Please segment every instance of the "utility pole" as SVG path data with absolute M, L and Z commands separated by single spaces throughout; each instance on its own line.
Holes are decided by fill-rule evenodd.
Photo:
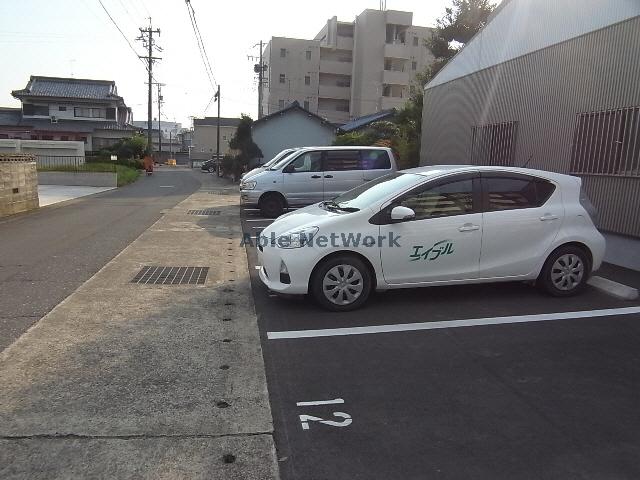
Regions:
M 153 36 L 155 34 L 160 35 L 160 29 L 153 29 L 151 21 L 151 17 L 149 17 L 149 26 L 146 28 L 139 28 L 141 35 L 136 40 L 142 41 L 144 46 L 147 48 L 147 56 L 139 56 L 147 61 L 148 79 L 148 119 L 147 123 L 148 129 L 147 137 L 148 143 L 148 147 L 149 152 L 152 152 L 152 100 L 153 76 L 152 71 L 154 61 L 161 60 L 161 57 L 153 57 L 153 50 L 155 43 Z M 156 49 L 160 50 L 158 46 Z
M 161 159 L 162 155 L 162 139 L 161 118 L 161 106 L 163 99 L 161 92 L 161 87 L 165 85 L 165 84 L 160 83 L 156 83 L 156 84 L 158 88 L 158 122 L 159 144 L 159 156 Z
M 259 63 L 254 65 L 254 72 L 258 74 L 258 119 L 263 117 L 263 95 L 264 75 L 264 71 L 266 67 L 263 62 L 263 42 L 262 40 L 257 44 L 253 46 L 259 46 L 260 51 L 259 56 Z M 254 56 L 249 58 L 255 58 Z
M 217 103 L 217 135 L 216 152 L 216 156 L 217 174 L 220 178 L 221 174 L 220 147 L 220 107 L 221 103 L 220 92 L 220 85 L 218 84 L 217 91 L 214 98 Z

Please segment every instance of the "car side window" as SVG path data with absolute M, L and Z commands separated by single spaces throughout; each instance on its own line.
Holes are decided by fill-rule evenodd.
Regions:
M 293 165 L 293 173 L 316 172 L 321 171 L 322 167 L 322 153 L 313 151 L 302 154 L 292 161 L 290 165 Z
M 419 220 L 472 213 L 473 211 L 473 180 L 469 178 L 441 184 L 434 186 L 426 186 L 423 191 L 414 192 L 394 203 L 394 206 L 400 205 L 410 208 L 415 211 L 415 220 Z
M 555 190 L 555 186 L 551 183 L 544 180 L 531 177 L 517 177 L 498 176 L 494 177 L 483 177 L 483 190 L 485 193 L 487 211 L 499 211 L 539 207 L 544 204 Z
M 365 170 L 391 169 L 391 163 L 389 157 L 388 152 L 384 150 L 361 150 L 362 165 L 362 169 Z
M 324 171 L 340 171 L 361 170 L 362 166 L 359 150 L 354 150 L 334 151 L 326 151 L 325 164 Z

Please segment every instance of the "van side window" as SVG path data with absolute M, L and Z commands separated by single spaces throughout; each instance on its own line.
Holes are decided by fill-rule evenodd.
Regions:
M 387 151 L 383 150 L 363 150 L 359 153 L 361 153 L 362 162 L 362 166 L 363 170 L 391 169 L 391 163 Z
M 340 171 L 361 170 L 362 168 L 360 157 L 360 152 L 357 150 L 346 150 L 342 151 L 326 151 L 325 166 L 324 171 Z
M 321 152 L 307 152 L 297 157 L 292 163 L 294 169 L 294 173 L 307 172 L 317 172 L 321 171 L 322 163 L 322 156 Z

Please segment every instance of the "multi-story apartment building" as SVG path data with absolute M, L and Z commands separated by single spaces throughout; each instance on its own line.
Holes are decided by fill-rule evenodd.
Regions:
M 412 25 L 413 14 L 409 12 L 366 9 L 352 22 L 342 22 L 332 17 L 313 40 L 273 37 L 265 49 L 264 56 L 266 67 L 266 88 L 262 104 L 262 114 L 266 115 L 284 108 L 295 100 L 306 109 L 338 124 L 347 123 L 350 119 L 388 109 L 401 107 L 409 97 L 415 75 L 429 65 L 434 59 L 423 42 L 431 33 L 431 28 Z

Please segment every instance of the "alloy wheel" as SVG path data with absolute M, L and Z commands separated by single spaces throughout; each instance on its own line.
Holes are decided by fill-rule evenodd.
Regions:
M 557 259 L 553 265 L 550 273 L 552 282 L 557 289 L 564 291 L 570 291 L 577 287 L 581 282 L 584 275 L 585 269 L 583 262 L 576 254 L 564 254 Z
M 332 303 L 338 305 L 349 305 L 356 301 L 363 291 L 363 278 L 358 269 L 351 265 L 345 264 L 339 264 L 328 270 L 323 279 L 322 286 L 325 297 Z

